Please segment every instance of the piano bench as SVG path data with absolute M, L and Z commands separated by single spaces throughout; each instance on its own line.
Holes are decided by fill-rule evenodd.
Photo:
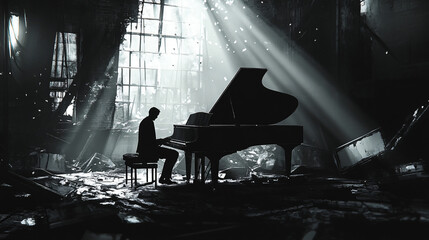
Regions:
M 140 159 L 138 155 L 139 154 L 125 154 L 123 155 L 123 159 L 125 162 L 125 184 L 129 183 L 128 182 L 128 168 L 130 168 L 130 177 L 131 187 L 133 187 L 133 183 L 134 183 L 134 187 L 138 187 L 137 180 L 137 169 L 146 169 L 146 183 L 140 185 L 145 185 L 149 184 L 154 183 L 156 189 L 157 185 L 157 170 L 158 166 L 157 162 L 144 162 L 144 160 Z M 149 181 L 149 168 L 151 171 L 151 181 Z

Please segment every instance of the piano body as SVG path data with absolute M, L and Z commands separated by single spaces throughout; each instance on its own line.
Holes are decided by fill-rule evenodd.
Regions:
M 186 125 L 174 125 L 174 131 L 168 142 L 164 145 L 185 151 L 186 171 L 186 180 L 190 181 L 192 155 L 195 155 L 195 183 L 199 177 L 199 165 L 201 161 L 201 180 L 204 181 L 204 161 L 206 157 L 210 160 L 212 181 L 215 185 L 218 180 L 219 160 L 224 156 L 254 145 L 276 144 L 282 147 L 285 153 L 285 173 L 289 176 L 291 167 L 291 150 L 303 142 L 303 127 L 290 125 L 274 125 L 291 115 L 296 109 L 298 105 L 297 99 L 290 95 L 267 89 L 262 85 L 262 78 L 268 69 L 252 68 L 240 68 L 209 113 L 192 113 Z

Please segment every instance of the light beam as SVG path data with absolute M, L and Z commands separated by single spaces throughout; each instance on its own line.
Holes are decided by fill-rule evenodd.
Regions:
M 253 12 L 241 1 L 206 0 L 205 3 L 207 15 L 205 26 L 207 30 L 207 39 L 212 43 L 207 46 L 210 59 L 208 77 L 214 80 L 217 87 L 213 88 L 218 97 L 226 85 L 224 78 L 228 75 L 228 80 L 241 67 L 248 67 L 267 68 L 268 72 L 264 79 L 264 85 L 268 88 L 292 95 L 298 98 L 300 104 L 296 112 L 281 124 L 296 124 L 304 126 L 305 141 L 318 145 L 323 145 L 325 134 L 321 133 L 321 129 L 336 137 L 340 143 L 353 139 L 373 129 L 375 124 L 336 86 L 332 84 L 333 76 L 326 75 L 314 61 L 297 47 L 284 33 L 277 31 L 272 27 L 268 25 Z

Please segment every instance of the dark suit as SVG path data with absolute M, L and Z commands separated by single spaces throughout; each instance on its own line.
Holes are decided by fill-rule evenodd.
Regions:
M 139 132 L 138 141 L 137 152 L 142 160 L 148 162 L 157 162 L 159 158 L 166 159 L 161 175 L 161 179 L 170 179 L 172 172 L 172 170 L 177 160 L 178 156 L 178 152 L 174 150 L 168 148 L 160 147 L 164 139 L 156 139 L 155 129 L 153 120 L 149 117 L 145 117 L 141 122 L 139 126 Z

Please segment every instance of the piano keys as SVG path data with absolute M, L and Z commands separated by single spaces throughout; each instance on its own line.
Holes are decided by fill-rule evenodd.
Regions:
M 303 127 L 295 125 L 275 125 L 285 119 L 295 111 L 298 105 L 298 100 L 293 96 L 268 89 L 263 86 L 262 79 L 268 69 L 252 68 L 240 68 L 232 80 L 211 109 L 209 113 L 197 113 L 191 114 L 186 125 L 174 125 L 174 131 L 168 142 L 164 145 L 185 151 L 186 171 L 186 180 L 190 181 L 192 155 L 195 155 L 195 179 L 201 178 L 204 182 L 204 159 L 208 158 L 211 164 L 211 171 L 212 183 L 216 184 L 218 180 L 219 160 L 224 156 L 255 145 L 276 144 L 282 147 L 285 153 L 285 174 L 289 176 L 291 167 L 291 150 L 303 142 Z M 200 160 L 202 164 L 201 174 L 198 172 Z

